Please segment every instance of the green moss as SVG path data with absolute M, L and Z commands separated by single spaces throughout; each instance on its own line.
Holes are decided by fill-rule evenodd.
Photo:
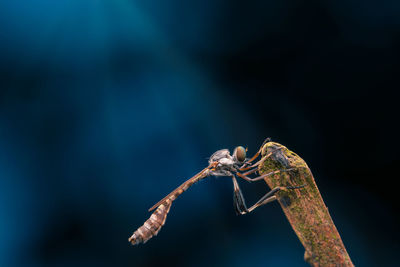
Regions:
M 313 178 L 312 174 L 305 161 L 296 154 L 280 144 L 273 142 L 269 142 L 263 146 L 262 151 L 263 162 L 259 166 L 259 174 L 266 174 L 279 170 L 294 169 L 267 176 L 265 180 L 271 188 L 279 187 L 306 185 L 302 188 L 293 190 L 282 190 L 277 193 L 277 198 L 281 205 L 288 219 L 307 252 L 305 256 L 308 262 L 323 266 L 336 261 L 346 262 L 346 266 L 352 266 L 351 261 L 344 247 L 339 235 L 332 221 Z M 333 249 L 333 247 L 341 247 L 340 251 L 344 251 L 343 253 Z

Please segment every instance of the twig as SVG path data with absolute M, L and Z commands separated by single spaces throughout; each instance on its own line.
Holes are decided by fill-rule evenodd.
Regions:
M 263 156 L 270 152 L 275 150 L 280 147 L 282 148 L 264 161 L 259 167 L 260 174 L 264 174 L 279 169 L 295 168 L 295 170 L 281 173 L 271 176 L 266 177 L 265 181 L 271 189 L 277 186 L 293 186 L 306 185 L 301 189 L 282 191 L 277 193 L 277 198 L 283 210 L 293 229 L 303 245 L 305 249 L 304 259 L 313 266 L 354 266 L 346 250 L 339 234 L 324 203 L 313 177 L 311 171 L 303 159 L 282 145 L 274 142 L 269 142 L 263 147 L 262 154 Z

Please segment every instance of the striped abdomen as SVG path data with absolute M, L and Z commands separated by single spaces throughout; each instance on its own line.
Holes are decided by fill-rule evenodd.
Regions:
M 147 242 L 151 238 L 156 235 L 157 235 L 161 228 L 165 223 L 167 215 L 174 200 L 191 186 L 198 181 L 208 176 L 211 168 L 215 167 L 219 163 L 213 163 L 193 177 L 182 184 L 177 188 L 148 210 L 150 211 L 156 209 L 148 220 L 139 228 L 138 228 L 128 240 L 134 245 Z
M 134 245 L 142 243 L 146 243 L 149 239 L 158 234 L 161 228 L 165 223 L 167 215 L 170 209 L 172 202 L 169 200 L 167 200 L 157 208 L 150 217 L 140 228 L 138 228 L 128 240 L 130 242 Z
M 195 183 L 208 176 L 209 174 L 209 170 L 210 166 L 209 166 L 182 184 L 153 206 L 148 210 L 151 211 L 156 208 L 161 204 L 165 203 L 168 199 L 171 203 L 172 202 L 180 195 Z
M 158 206 L 158 207 L 153 213 L 147 221 L 139 228 L 138 228 L 128 240 L 134 245 L 142 243 L 146 243 L 149 239 L 158 234 L 161 228 L 165 223 L 167 215 L 169 211 L 173 201 L 181 194 L 189 188 L 194 182 L 190 182 L 192 183 L 187 183 L 183 185 L 175 190 L 165 198 L 154 206 L 154 208 Z

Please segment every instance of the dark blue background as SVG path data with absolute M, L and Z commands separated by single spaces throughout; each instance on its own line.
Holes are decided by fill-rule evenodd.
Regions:
M 126 240 L 149 216 L 147 209 L 185 180 L 207 165 L 207 157 L 217 149 L 248 145 L 250 154 L 254 153 L 265 138 L 270 137 L 294 150 L 306 160 L 313 172 L 321 192 L 353 261 L 358 266 L 395 266 L 399 261 L 398 190 L 395 186 L 399 171 L 397 99 L 392 92 L 399 89 L 400 49 L 400 4 L 397 0 L 369 1 L 354 0 L 300 1 L 292 0 L 262 1 L 245 4 L 241 1 L 64 1 L 0 1 L 0 266 L 308 266 L 303 261 L 303 248 L 276 202 L 245 216 L 236 217 L 232 204 L 232 187 L 230 178 L 210 178 L 193 187 L 175 202 L 164 227 L 158 236 L 144 245 L 133 247 Z M 264 183 L 248 184 L 241 182 L 248 204 L 255 201 L 268 190 Z

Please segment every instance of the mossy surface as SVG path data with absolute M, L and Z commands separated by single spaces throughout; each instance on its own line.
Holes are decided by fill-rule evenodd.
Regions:
M 277 187 L 299 186 L 306 185 L 300 189 L 282 190 L 277 193 L 277 198 L 285 214 L 298 237 L 305 248 L 305 260 L 313 266 L 353 266 L 337 230 L 323 201 L 313 177 L 311 171 L 304 160 L 281 144 L 273 142 L 267 142 L 262 149 L 263 163 L 259 165 L 259 174 L 266 174 L 278 170 L 283 170 L 280 173 L 267 176 L 264 180 L 271 189 Z M 288 169 L 294 169 L 292 170 L 284 171 Z

